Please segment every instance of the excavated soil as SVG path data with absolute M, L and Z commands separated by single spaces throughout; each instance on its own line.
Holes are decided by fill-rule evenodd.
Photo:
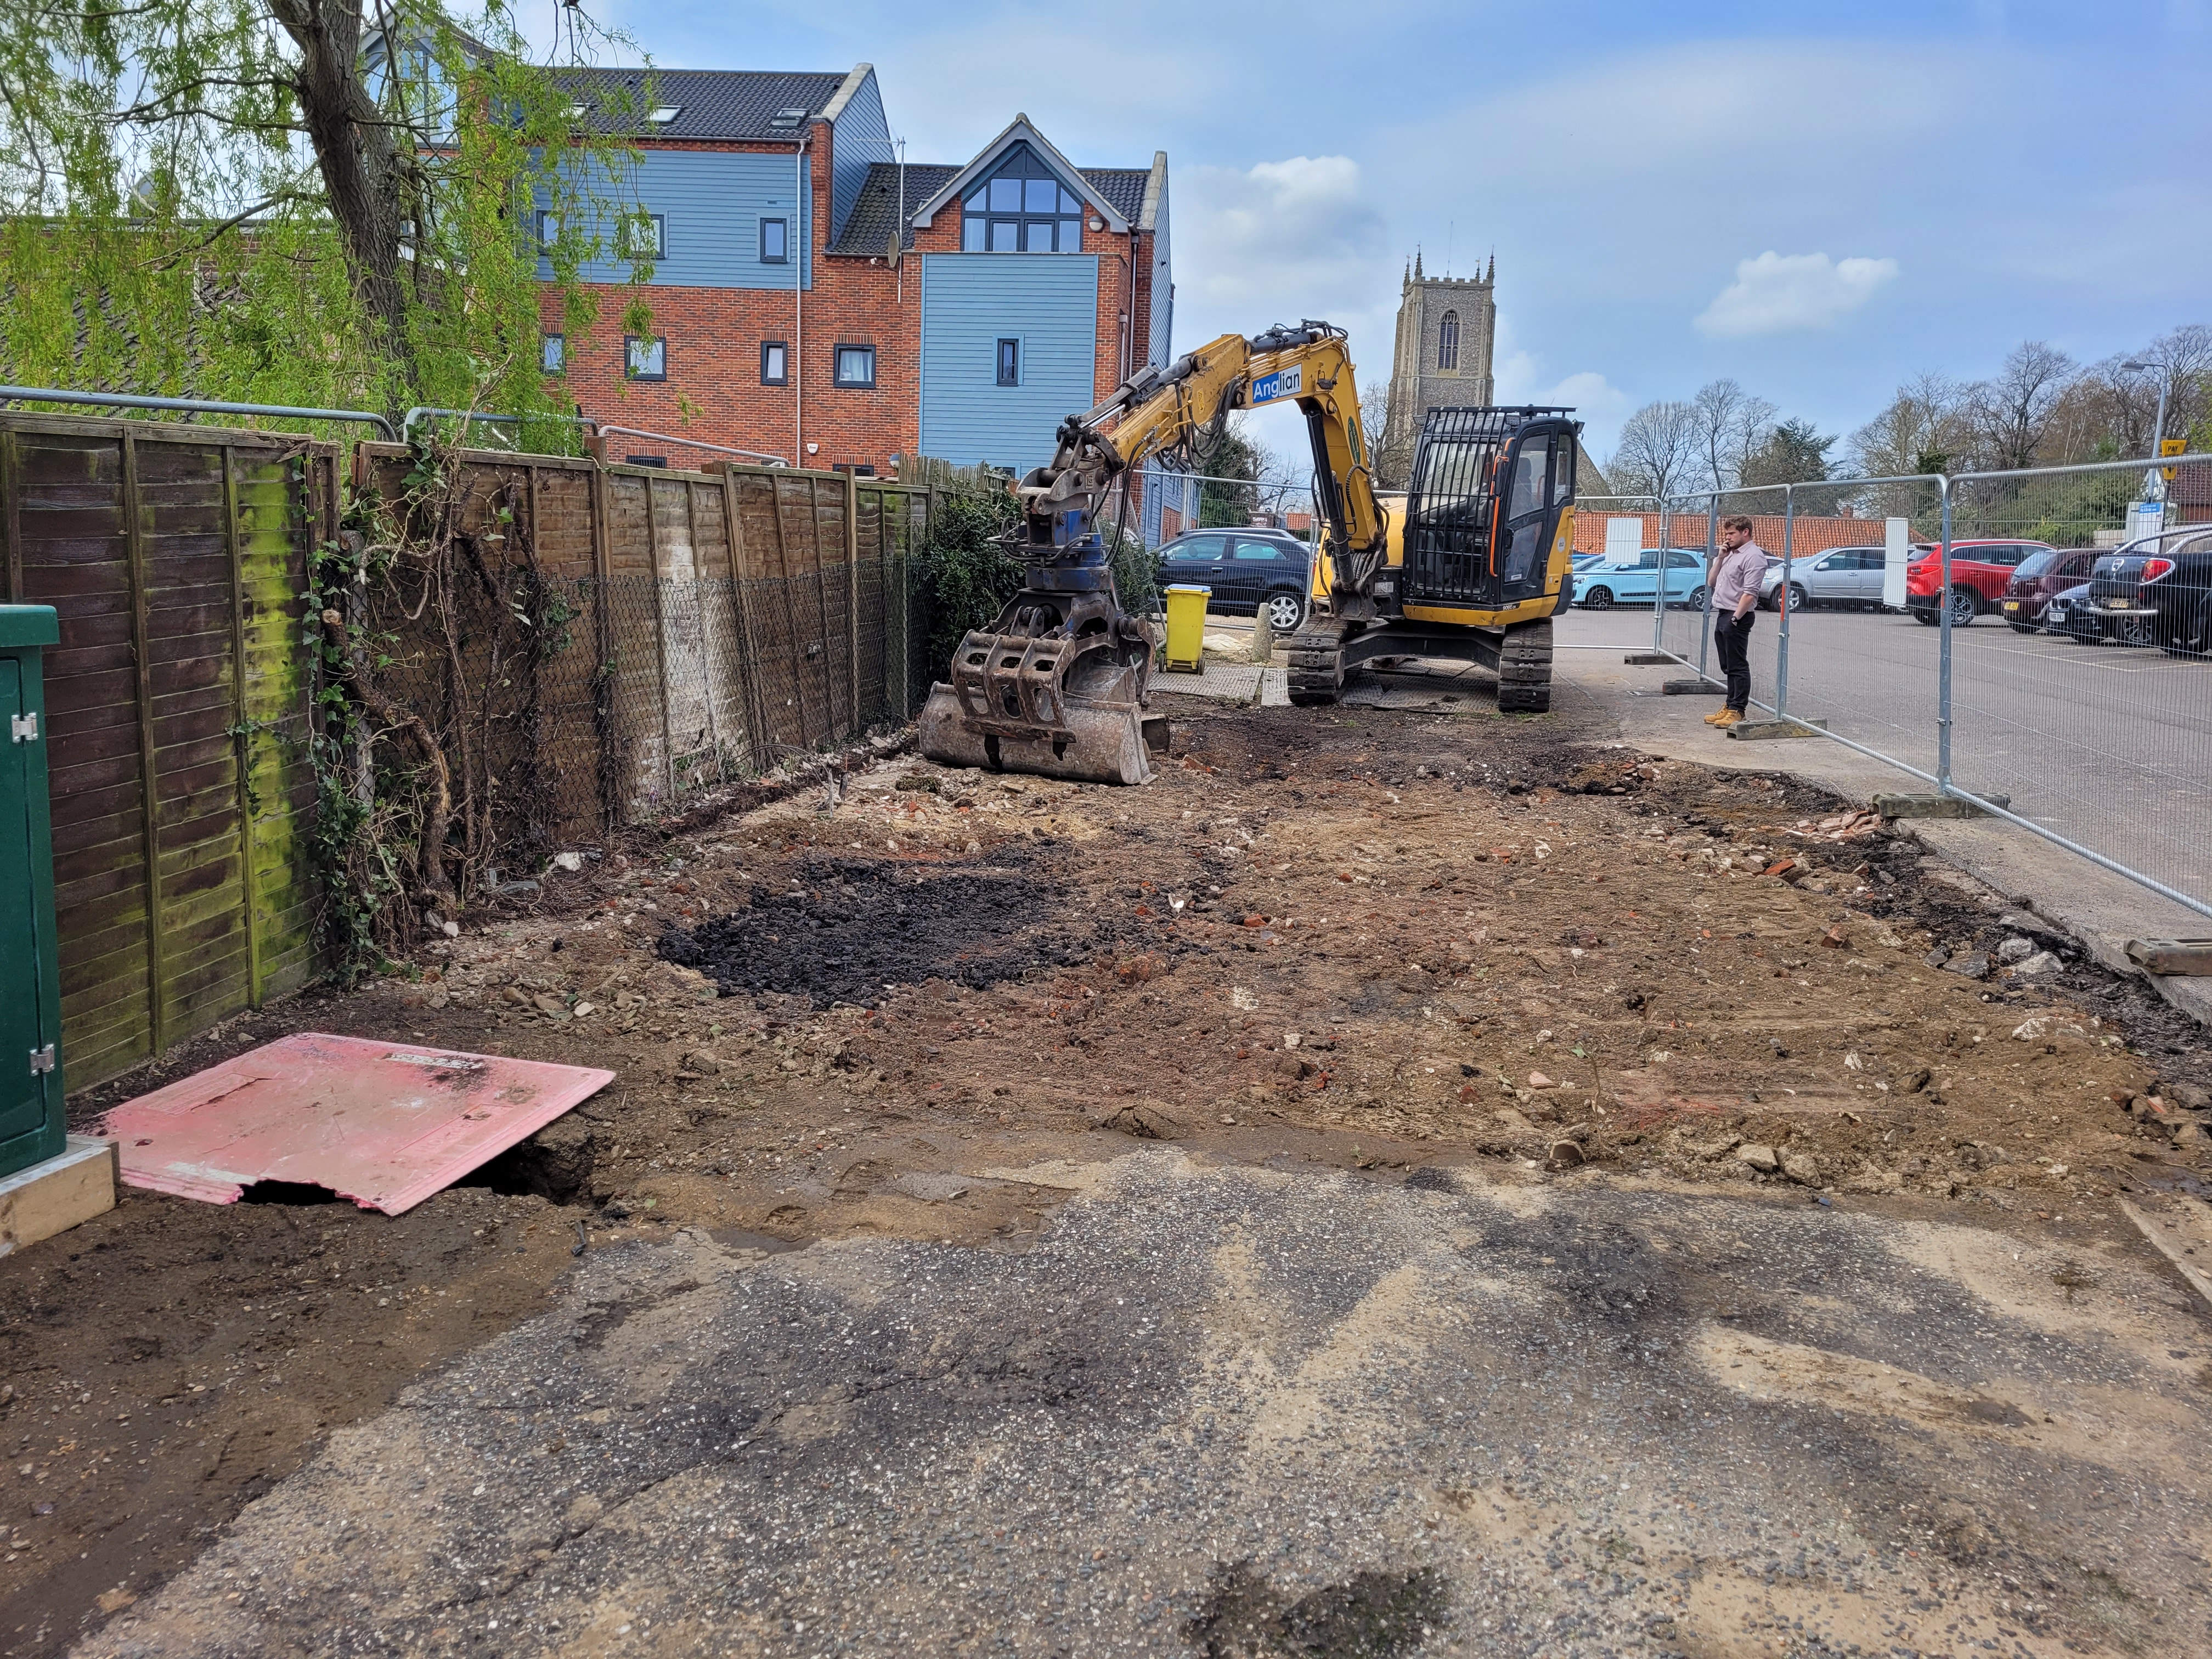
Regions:
M 617 1068 L 617 1084 L 475 1178 L 395 1219 L 331 1203 L 208 1205 L 127 1192 L 116 1212 L 9 1261 L 0 1277 L 0 1431 L 9 1444 L 0 1655 L 53 1654 L 176 1568 L 334 1425 L 380 1408 L 403 1383 L 541 1306 L 581 1249 L 690 1224 L 755 1248 L 872 1232 L 1019 1249 L 1065 1194 L 1006 1174 L 1155 1136 L 1225 1159 L 1328 1164 L 1431 1185 L 1473 1162 L 1505 1180 L 1680 1179 L 1944 1216 L 2103 1244 L 2133 1237 L 2109 1200 L 2124 1188 L 2201 1190 L 2205 1035 L 2136 983 L 2095 969 L 2012 899 L 1983 891 L 1889 829 L 1857 834 L 1820 791 L 1777 777 L 1654 761 L 1613 744 L 1597 719 L 1177 708 L 1175 747 L 1154 784 L 1134 791 L 1001 778 L 896 758 L 855 773 L 834 812 L 815 788 L 666 840 L 646 833 L 431 948 L 411 969 L 350 995 L 318 994 L 237 1022 L 76 1104 L 80 1116 L 288 1030 L 313 1028 Z M 1301 1629 L 1313 1609 L 1248 1606 L 1228 1587 L 1222 1628 Z M 1966 977 L 1972 957 L 2049 946 L 2054 972 Z

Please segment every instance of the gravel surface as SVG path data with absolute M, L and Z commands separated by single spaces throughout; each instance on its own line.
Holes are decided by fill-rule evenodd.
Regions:
M 975 1171 L 1078 1193 L 1027 1250 L 856 1238 L 768 1255 L 687 1229 L 666 1244 L 593 1248 L 556 1304 L 346 1430 L 162 1592 L 126 1610 L 79 1651 L 101 1654 L 501 1654 L 1817 1655 L 2204 1651 L 2207 1460 L 2198 1425 L 2211 1346 L 2187 1293 L 2138 1256 L 1854 1211 L 1808 1197 L 1428 1165 L 1401 1183 L 1340 1171 L 1216 1167 L 1164 1148 L 1100 1163 Z

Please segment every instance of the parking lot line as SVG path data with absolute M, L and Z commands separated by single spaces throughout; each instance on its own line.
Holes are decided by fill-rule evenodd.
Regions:
M 2130 665 L 2069 656 L 2056 651 L 2045 653 L 2005 646 L 1983 646 L 1977 643 L 1966 647 L 1979 653 L 1998 653 L 2019 655 L 2040 662 L 2055 662 L 2087 668 L 2098 668 L 2107 672 L 2139 672 L 2166 665 L 2163 663 Z

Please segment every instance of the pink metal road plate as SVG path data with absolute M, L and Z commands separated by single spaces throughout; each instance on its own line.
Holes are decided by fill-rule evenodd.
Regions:
M 313 1184 L 388 1214 L 400 1214 L 554 1120 L 613 1079 L 613 1072 L 322 1034 L 299 1033 L 275 1042 L 115 1108 L 99 1121 L 94 1132 L 118 1142 L 122 1179 L 130 1185 L 216 1202 L 235 1202 L 248 1184 L 268 1181 Z

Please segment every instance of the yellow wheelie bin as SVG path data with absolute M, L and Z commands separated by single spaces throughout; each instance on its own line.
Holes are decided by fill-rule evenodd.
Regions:
M 1204 623 L 1211 589 L 1202 586 L 1177 584 L 1166 586 L 1164 591 L 1166 623 L 1166 638 L 1163 665 L 1166 670 L 1203 673 Z

